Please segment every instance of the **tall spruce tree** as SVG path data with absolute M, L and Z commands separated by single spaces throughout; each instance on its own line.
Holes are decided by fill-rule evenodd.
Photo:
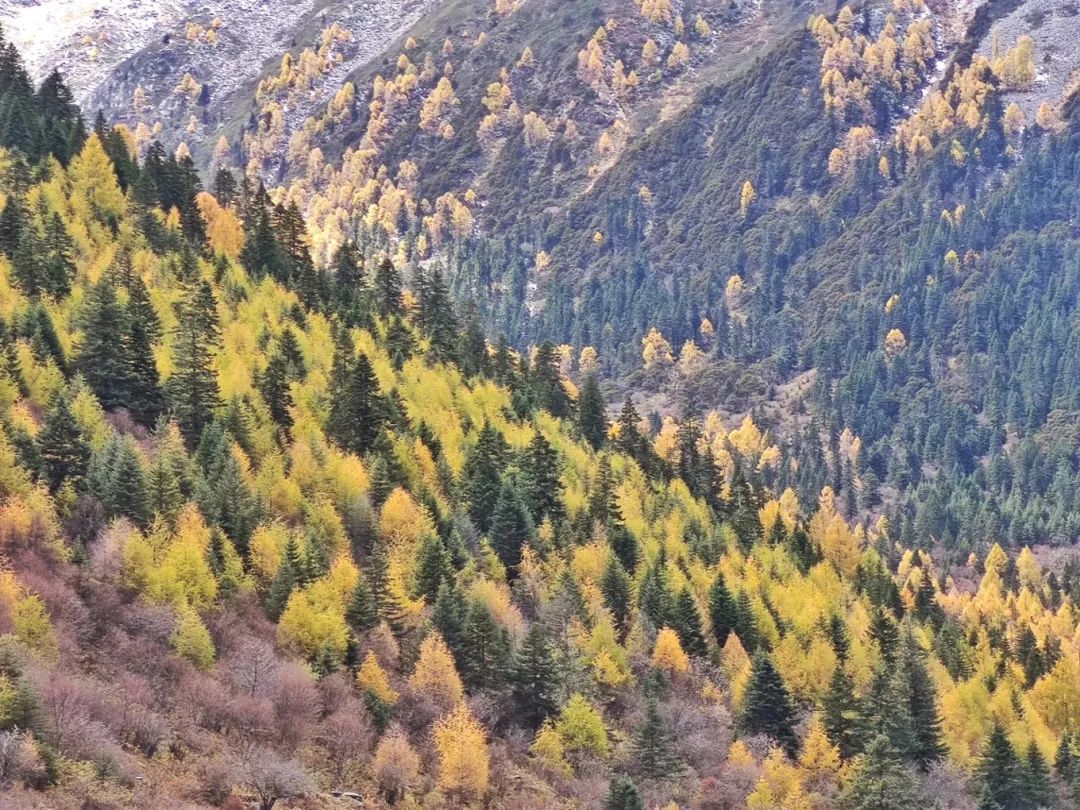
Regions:
M 788 691 L 770 656 L 759 649 L 753 656 L 750 679 L 746 689 L 739 718 L 739 726 L 747 734 L 764 734 L 777 741 L 789 755 L 794 756 L 799 746 L 799 741 L 794 729 L 795 723 L 795 707 Z
M 838 806 L 844 810 L 907 810 L 918 806 L 917 786 L 913 777 L 906 769 L 897 753 L 884 735 L 877 735 L 871 740 L 864 755 L 857 758 L 847 784 L 839 799 Z
M 561 678 L 555 654 L 541 623 L 537 622 L 531 625 L 521 646 L 514 656 L 510 679 L 512 688 L 512 693 L 522 721 L 535 728 L 558 709 L 557 697 Z
M 110 279 L 103 278 L 90 289 L 82 314 L 82 338 L 76 360 L 76 368 L 94 393 L 105 410 L 113 410 L 128 406 L 131 400 L 133 377 L 126 337 L 129 331 L 127 314 L 117 295 L 116 288 Z
M 1024 772 L 1016 752 L 1006 734 L 1004 727 L 996 721 L 988 738 L 981 758 L 975 770 L 979 810 L 1023 810 L 1028 807 L 1024 789 Z
M 66 480 L 78 491 L 82 489 L 89 469 L 91 449 L 71 409 L 71 399 L 68 391 L 62 391 L 55 399 L 36 441 L 43 464 L 45 477 L 51 492 L 56 493 Z
M 604 805 L 604 810 L 645 810 L 645 805 L 636 787 L 631 779 L 625 775 L 620 774 L 612 778 Z
M 634 741 L 634 752 L 643 773 L 651 779 L 661 780 L 673 778 L 681 771 L 681 764 L 675 752 L 672 738 L 660 714 L 656 697 L 651 695 L 647 700 L 644 721 L 637 731 Z
M 689 586 L 685 586 L 679 593 L 675 599 L 670 618 L 670 624 L 678 635 L 684 651 L 690 655 L 701 657 L 707 656 L 708 650 L 702 628 L 702 619 L 692 592 Z
M 722 574 L 718 574 L 711 585 L 709 593 L 709 613 L 714 637 L 719 647 L 723 648 L 730 633 L 734 630 L 738 620 L 735 602 L 723 578 Z
M 508 480 L 503 483 L 493 511 L 488 534 L 492 547 L 511 577 L 516 576 L 516 569 L 521 563 L 523 547 L 533 538 L 533 525 L 527 509 L 514 483 Z
M 174 370 L 166 384 L 166 390 L 172 411 L 187 442 L 192 446 L 201 436 L 203 431 L 213 418 L 213 412 L 220 402 L 219 386 L 212 364 L 212 352 L 218 341 L 219 326 L 212 288 L 204 279 L 189 286 L 177 310 L 177 321 L 173 337 Z
M 595 374 L 589 373 L 584 379 L 578 403 L 578 424 L 582 435 L 585 439 L 595 450 L 599 450 L 604 446 L 607 436 L 607 423 L 604 399 L 599 387 Z

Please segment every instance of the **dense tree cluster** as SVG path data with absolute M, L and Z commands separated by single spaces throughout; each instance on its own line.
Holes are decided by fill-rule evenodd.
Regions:
M 1077 742 L 1080 562 L 1001 549 L 956 564 L 931 557 L 929 532 L 851 520 L 843 500 L 860 443 L 850 431 L 836 442 L 850 469 L 802 509 L 781 450 L 750 416 L 736 427 L 688 402 L 681 417 L 642 421 L 632 399 L 610 414 L 587 357 L 575 368 L 551 342 L 528 352 L 486 341 L 474 308 L 454 306 L 438 263 L 421 269 L 353 238 L 325 262 L 313 256 L 301 218 L 254 183 L 217 176 L 218 197 L 203 191 L 188 161 L 152 147 L 142 161 L 102 122 L 64 162 L 8 143 L 0 159 L 1 221 L 52 233 L 63 272 L 38 274 L 16 240 L 0 242 L 0 788 L 11 805 L 154 806 L 165 796 L 194 805 L 284 801 L 343 787 L 391 804 L 568 806 L 584 795 L 605 806 L 908 807 L 944 798 L 988 808 L 1067 807 L 1080 787 Z M 695 353 L 684 349 L 677 364 L 693 368 Z

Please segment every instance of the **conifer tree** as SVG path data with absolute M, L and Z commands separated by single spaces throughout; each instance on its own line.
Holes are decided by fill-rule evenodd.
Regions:
M 926 667 L 923 651 L 919 648 L 909 625 L 901 650 L 897 676 L 901 679 L 901 692 L 906 694 L 906 706 L 910 720 L 911 743 L 907 750 L 901 750 L 902 755 L 914 762 L 920 769 L 926 769 L 932 762 L 942 759 L 947 753 L 942 739 L 941 724 L 936 705 L 936 691 Z
M 42 243 L 43 253 L 42 266 L 42 285 L 45 292 L 58 299 L 68 294 L 76 271 L 74 256 L 74 244 L 59 214 L 52 212 L 44 217 L 44 238 Z
M 449 554 L 443 542 L 437 535 L 429 534 L 422 539 L 417 558 L 415 578 L 418 594 L 425 597 L 430 604 L 434 604 L 442 584 L 453 581 L 454 570 Z
M 661 780 L 675 777 L 682 768 L 674 749 L 672 739 L 659 712 L 656 696 L 651 696 L 647 699 L 644 722 L 637 732 L 634 741 L 634 751 L 643 773 L 651 779 Z
M 542 625 L 538 622 L 531 625 L 521 646 L 514 657 L 510 678 L 514 700 L 519 710 L 521 719 L 527 724 L 536 727 L 558 709 L 557 697 L 560 678 L 555 656 Z
M 508 569 L 508 575 L 513 576 L 516 568 L 520 565 L 523 547 L 533 538 L 533 525 L 523 501 L 514 483 L 505 480 L 496 502 L 492 515 L 489 536 L 491 544 L 503 565 Z
M 1022 767 L 1023 792 L 1029 807 L 1034 809 L 1053 807 L 1055 799 L 1054 795 L 1055 791 L 1051 779 L 1050 771 L 1044 758 L 1034 740 L 1031 740 Z
M 489 374 L 491 364 L 488 352 L 488 347 L 481 320 L 474 303 L 470 301 L 466 309 L 458 351 L 459 365 L 462 371 L 467 377 Z
M 892 749 L 885 735 L 878 735 L 871 740 L 864 755 L 857 758 L 847 785 L 840 797 L 839 806 L 845 810 L 907 810 L 918 805 L 918 794 L 914 780 L 904 767 L 897 752 Z
M 589 444 L 596 450 L 600 450 L 604 445 L 607 435 L 607 424 L 604 399 L 597 382 L 595 374 L 588 374 L 583 382 L 582 388 L 578 403 L 578 424 L 582 435 Z
M 141 528 L 149 523 L 150 511 L 146 478 L 133 441 L 129 438 L 119 442 L 116 448 L 110 455 L 105 473 L 107 477 L 101 499 L 109 516 L 125 516 Z
M 680 591 L 675 600 L 670 618 L 670 625 L 678 634 L 683 650 L 689 655 L 701 657 L 707 656 L 708 650 L 703 633 L 701 616 L 690 588 L 686 586 Z
M 474 600 L 468 609 L 462 644 L 462 677 L 469 689 L 482 689 L 498 685 L 503 680 L 511 653 L 510 640 L 507 631 L 496 622 L 487 606 Z
M 369 359 L 361 352 L 352 362 L 346 374 L 343 387 L 332 401 L 328 430 L 335 440 L 345 449 L 359 455 L 366 453 L 374 446 L 385 422 L 385 405 L 380 395 L 378 383 Z
M 353 591 L 346 609 L 346 620 L 352 628 L 358 632 L 370 630 L 377 626 L 379 622 L 378 607 L 375 602 L 372 592 L 365 575 L 361 574 Z
M 160 385 L 160 380 L 153 351 L 153 343 L 161 339 L 161 325 L 144 283 L 139 276 L 134 275 L 128 286 L 127 322 L 128 326 L 126 337 L 130 375 L 130 399 L 128 407 L 133 417 L 147 428 L 154 424 L 165 408 Z
M 502 488 L 502 473 L 508 453 L 507 443 L 501 433 L 490 422 L 485 422 L 477 437 L 477 441 L 468 451 L 462 475 L 463 482 L 462 487 L 469 514 L 476 527 L 482 532 L 487 532 L 490 527 L 492 511 Z
M 735 629 L 737 622 L 737 615 L 735 602 L 725 583 L 722 574 L 718 574 L 709 590 L 709 614 L 714 637 L 719 647 L 723 648 L 727 640 L 729 633 Z
M 739 719 L 739 726 L 745 732 L 751 734 L 759 733 L 767 735 L 778 742 L 790 756 L 794 756 L 800 744 L 794 730 L 795 710 L 790 694 L 769 655 L 760 649 L 753 656 L 750 679 L 747 686 Z
M 606 605 L 611 612 L 621 638 L 629 631 L 632 614 L 632 584 L 629 576 L 623 567 L 617 556 L 612 555 L 609 559 L 603 573 L 600 584 Z
M 640 609 L 655 627 L 659 628 L 670 624 L 670 618 L 674 604 L 674 597 L 672 593 L 667 569 L 666 556 L 663 552 L 645 574 L 639 587 L 638 600 Z
M 609 787 L 609 791 L 604 806 L 604 810 L 645 810 L 645 806 L 637 789 L 633 782 L 629 777 L 620 774 L 612 778 Z
M 76 368 L 94 393 L 105 411 L 128 406 L 131 400 L 132 370 L 124 336 L 128 334 L 128 319 L 111 280 L 103 278 L 90 289 L 83 312 L 82 327 L 83 334 L 76 361 Z
M 464 667 L 465 637 L 465 627 L 468 616 L 468 606 L 462 592 L 449 581 L 444 581 L 437 594 L 432 611 L 432 624 L 440 632 L 454 656 L 456 664 L 460 670 Z
M 554 522 L 563 517 L 561 467 L 561 461 L 556 451 L 537 428 L 523 459 L 524 474 L 523 479 L 524 497 L 534 524 L 539 526 L 545 518 L 551 518 Z
M 538 405 L 556 417 L 563 418 L 568 417 L 570 410 L 570 402 L 557 361 L 554 344 L 545 341 L 537 350 L 530 376 L 533 393 Z
M 976 768 L 975 777 L 978 788 L 978 810 L 1014 810 L 1027 806 L 1024 793 L 1024 772 L 1015 750 L 1000 723 L 995 722 L 986 743 L 981 759 Z
M 850 759 L 862 751 L 863 743 L 863 720 L 860 701 L 856 698 L 853 681 L 842 664 L 838 664 L 831 677 L 827 691 L 822 700 L 823 724 L 830 741 L 837 747 L 843 759 Z
M 757 627 L 757 622 L 749 594 L 744 590 L 740 590 L 735 599 L 735 612 L 736 622 L 733 629 L 743 646 L 749 653 L 757 649 L 761 643 Z
M 213 412 L 220 400 L 218 384 L 212 365 L 211 352 L 217 343 L 219 326 L 212 289 L 206 281 L 199 281 L 188 289 L 177 311 L 177 324 L 174 331 L 174 370 L 166 385 L 169 402 L 182 433 L 189 444 L 194 444 L 212 419 Z
M 82 489 L 89 469 L 91 450 L 71 409 L 71 397 L 65 390 L 56 397 L 37 439 L 38 448 L 44 467 L 45 476 L 51 492 L 56 493 L 66 480 L 78 491 Z
M 389 258 L 384 258 L 377 266 L 373 281 L 373 287 L 372 294 L 377 312 L 381 317 L 386 318 L 403 315 L 402 292 L 403 283 L 400 273 Z
M 620 451 L 634 459 L 641 461 L 641 448 L 643 441 L 638 426 L 642 421 L 632 401 L 628 395 L 619 414 L 617 422 L 617 435 L 616 444 Z

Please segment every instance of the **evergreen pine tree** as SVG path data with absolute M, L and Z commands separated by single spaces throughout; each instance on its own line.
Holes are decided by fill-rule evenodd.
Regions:
M 632 617 L 632 584 L 629 576 L 623 567 L 617 556 L 612 555 L 608 560 L 601 579 L 600 586 L 606 605 L 611 612 L 617 629 L 622 638 L 629 630 Z
M 834 671 L 822 701 L 823 717 L 823 725 L 830 741 L 837 747 L 843 759 L 848 760 L 860 753 L 863 748 L 863 732 L 864 726 L 860 703 L 855 694 L 853 681 L 842 664 L 838 664 Z
M 609 787 L 609 791 L 604 806 L 604 810 L 645 810 L 645 806 L 637 789 L 633 782 L 629 777 L 620 774 L 612 778 Z
M 719 647 L 723 648 L 727 640 L 729 633 L 735 629 L 737 622 L 737 615 L 735 602 L 725 583 L 722 574 L 718 574 L 710 588 L 709 595 L 709 613 L 714 637 Z
M 91 450 L 71 409 L 71 400 L 67 391 L 62 391 L 56 398 L 36 441 L 44 467 L 45 477 L 51 492 L 56 493 L 65 481 L 69 481 L 76 492 L 82 490 L 90 466 Z
M 379 624 L 378 608 L 365 575 L 361 574 L 358 579 L 346 609 L 346 620 L 355 631 L 362 632 L 373 629 Z
M 556 451 L 537 428 L 525 454 L 523 462 L 524 474 L 523 478 L 524 498 L 534 524 L 539 526 L 547 516 L 556 521 L 564 515 L 562 500 L 561 459 Z
M 133 441 L 130 438 L 120 442 L 110 458 L 102 501 L 109 516 L 126 516 L 139 527 L 144 527 L 149 523 L 150 513 L 148 491 L 146 477 Z
M 554 345 L 546 340 L 536 351 L 530 376 L 531 387 L 538 406 L 559 418 L 565 418 L 570 415 L 570 401 L 561 374 Z
M 516 569 L 521 563 L 522 549 L 531 539 L 533 535 L 532 521 L 515 485 L 507 480 L 503 485 L 493 510 L 490 529 L 488 533 L 491 545 L 511 577 L 516 575 Z
M 132 416 L 141 424 L 148 427 L 154 424 L 164 410 L 164 403 L 152 344 L 160 337 L 160 323 L 149 300 L 148 293 L 141 279 L 135 276 L 129 290 L 129 300 L 127 310 L 127 331 L 125 337 L 129 378 L 128 408 Z
M 634 750 L 642 771 L 649 778 L 659 780 L 673 778 L 681 769 L 681 765 L 675 753 L 672 740 L 660 715 L 656 696 L 651 696 L 647 699 L 644 722 L 635 735 Z
M 212 365 L 211 352 L 217 341 L 219 328 L 212 289 L 206 281 L 199 281 L 189 288 L 177 312 L 178 320 L 174 333 L 173 348 L 175 369 L 165 385 L 170 405 L 185 439 L 192 445 L 198 440 L 220 401 L 218 384 Z
M 1028 806 L 1034 810 L 1053 807 L 1054 803 L 1054 787 L 1051 780 L 1050 770 L 1036 743 L 1031 741 L 1028 748 L 1023 767 L 1022 779 L 1024 796 Z
M 849 781 L 839 799 L 839 807 L 843 810 L 907 810 L 918 805 L 918 795 L 916 783 L 885 736 L 879 734 L 870 741 L 865 754 L 857 758 Z
M 560 678 L 555 656 L 542 625 L 538 622 L 531 625 L 521 646 L 514 657 L 510 678 L 513 696 L 523 722 L 535 728 L 558 709 L 557 697 Z
M 367 452 L 374 446 L 385 423 L 385 405 L 379 393 L 379 386 L 369 359 L 364 353 L 360 353 L 350 365 L 345 377 L 344 386 L 332 401 L 328 429 L 332 437 L 346 450 L 361 455 Z
M 490 422 L 485 422 L 474 445 L 468 450 L 462 476 L 463 495 L 471 518 L 477 529 L 485 533 L 490 529 L 492 512 L 502 488 L 502 473 L 508 453 L 508 447 L 502 434 Z
M 687 654 L 700 657 L 707 656 L 708 650 L 703 633 L 701 616 L 690 588 L 686 586 L 680 591 L 675 600 L 670 618 L 671 627 L 677 632 L 683 649 Z
M 128 332 L 128 319 L 111 280 L 103 278 L 90 289 L 83 312 L 82 323 L 83 334 L 76 362 L 76 368 L 94 393 L 105 410 L 113 410 L 129 405 L 132 386 L 131 367 L 124 337 Z
M 465 667 L 465 626 L 468 615 L 468 607 L 461 591 L 448 581 L 444 581 L 437 594 L 432 611 L 432 624 L 440 633 L 454 656 L 459 671 Z
M 486 605 L 474 600 L 468 609 L 462 648 L 462 676 L 465 683 L 470 689 L 481 689 L 495 686 L 502 682 L 511 654 L 510 640 L 507 631 L 497 623 Z
M 400 273 L 389 258 L 384 258 L 377 266 L 373 281 L 373 287 L 372 294 L 377 312 L 381 317 L 401 316 L 403 312 L 402 295 L 402 279 Z
M 924 654 L 919 647 L 909 626 L 904 638 L 899 661 L 898 674 L 905 692 L 911 732 L 911 746 L 901 754 L 913 762 L 924 771 L 931 763 L 944 758 L 946 751 L 942 738 L 941 723 L 937 710 L 936 691 L 926 667 Z
M 767 735 L 778 742 L 790 756 L 794 756 L 800 744 L 794 730 L 795 720 L 795 708 L 790 695 L 781 677 L 768 654 L 759 649 L 753 656 L 750 679 L 747 686 L 739 719 L 739 726 L 745 732 L 751 734 L 759 733 Z
M 589 444 L 596 450 L 600 450 L 606 441 L 607 433 L 607 423 L 604 399 L 594 374 L 588 374 L 584 379 L 578 403 L 578 424 L 582 435 Z
M 1003 728 L 999 723 L 995 722 L 984 749 L 982 757 L 976 768 L 975 777 L 978 788 L 978 810 L 1015 810 L 1026 807 L 1024 792 L 1024 773 L 1016 753 Z
M 442 540 L 437 535 L 431 534 L 423 537 L 417 558 L 415 579 L 418 594 L 426 598 L 429 604 L 434 604 L 440 589 L 444 583 L 453 581 L 454 569 L 448 552 Z

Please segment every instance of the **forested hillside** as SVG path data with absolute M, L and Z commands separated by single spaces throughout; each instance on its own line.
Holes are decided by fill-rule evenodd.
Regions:
M 989 549 L 963 560 L 935 559 L 935 536 L 917 525 L 852 521 L 850 475 L 862 476 L 860 438 L 848 429 L 836 441 L 846 475 L 801 509 L 795 458 L 750 417 L 732 422 L 713 409 L 649 424 L 632 402 L 605 404 L 594 347 L 573 358 L 549 342 L 524 352 L 486 336 L 477 306 L 455 305 L 443 270 L 367 229 L 315 254 L 298 202 L 272 199 L 257 179 L 221 168 L 206 191 L 190 155 L 151 143 L 142 154 L 129 128 L 84 123 L 59 75 L 34 89 L 10 46 L 0 60 L 0 586 L 0 803 L 4 808 L 271 807 L 767 808 L 1070 808 L 1080 796 L 1079 562 L 1066 551 Z M 1022 210 L 1033 253 L 1065 229 L 1066 191 L 1041 187 L 1037 200 L 1019 193 L 1049 176 L 1069 178 L 1065 133 L 997 190 L 984 190 L 986 215 L 937 226 L 958 257 L 995 243 L 994 205 Z M 888 306 L 897 331 L 868 373 L 835 348 L 836 375 L 879 373 L 913 405 L 936 290 L 962 284 L 940 272 L 941 288 L 916 280 L 926 302 Z M 701 357 L 685 349 L 675 370 L 657 332 L 644 345 L 649 367 L 691 379 Z M 1023 233 L 970 268 L 1006 284 Z M 1040 318 L 1039 300 L 1067 302 L 1065 273 L 1017 299 Z M 993 298 L 972 311 L 1007 320 L 1013 299 Z M 1007 365 L 1023 359 L 1021 342 L 985 352 Z M 874 344 L 876 321 L 853 305 L 850 315 Z M 798 52 L 785 57 L 795 71 L 809 64 Z M 807 315 L 808 333 L 834 334 Z M 1010 421 L 1022 405 L 1000 404 Z

